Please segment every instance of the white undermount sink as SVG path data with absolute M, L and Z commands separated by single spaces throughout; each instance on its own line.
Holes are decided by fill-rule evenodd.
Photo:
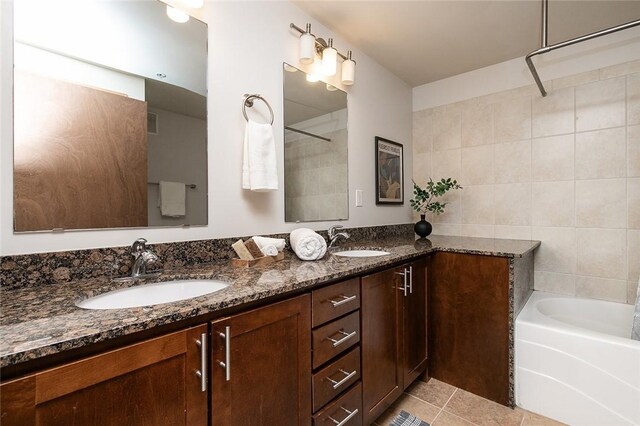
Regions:
M 356 250 L 346 250 L 333 253 L 334 255 L 344 257 L 362 258 L 365 257 L 374 257 L 388 255 L 391 253 L 385 251 L 379 250 L 360 249 Z
M 219 291 L 229 286 L 229 283 L 218 280 L 209 279 L 207 280 L 183 280 L 141 285 L 126 288 L 112 291 L 96 296 L 87 299 L 77 303 L 76 306 L 86 309 L 120 309 L 147 306 L 184 300 L 208 294 Z

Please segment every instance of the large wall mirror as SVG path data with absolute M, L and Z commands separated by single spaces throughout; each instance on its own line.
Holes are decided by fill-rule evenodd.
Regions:
M 207 25 L 193 18 L 181 24 L 168 18 L 166 4 L 158 1 L 115 1 L 81 0 L 31 1 L 14 1 L 14 228 L 15 232 L 78 229 L 196 225 L 207 225 L 207 116 L 206 111 Z
M 332 85 L 316 80 L 297 68 L 284 63 L 284 121 L 285 195 L 285 222 L 298 222 L 340 220 L 348 220 L 348 169 L 347 94 Z

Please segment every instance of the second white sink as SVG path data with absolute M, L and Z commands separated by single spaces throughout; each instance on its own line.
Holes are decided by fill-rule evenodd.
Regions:
M 217 280 L 181 280 L 158 283 L 148 284 L 130 287 L 113 291 L 89 298 L 77 303 L 76 306 L 86 309 L 120 309 L 147 306 L 184 300 L 208 294 L 219 291 L 229 286 L 229 283 Z
M 391 254 L 389 252 L 378 250 L 370 250 L 366 249 L 364 250 L 346 250 L 333 253 L 337 256 L 358 258 L 367 257 L 374 257 L 387 255 Z

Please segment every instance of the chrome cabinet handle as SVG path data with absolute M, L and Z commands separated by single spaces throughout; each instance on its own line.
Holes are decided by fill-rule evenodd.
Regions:
M 224 339 L 225 343 L 225 361 L 217 361 L 219 365 L 225 369 L 225 377 L 226 381 L 230 381 L 231 375 L 231 368 L 230 363 L 231 365 L 230 346 L 230 326 L 226 326 L 224 334 L 220 331 L 219 336 Z
M 340 345 L 356 335 L 357 335 L 357 331 L 354 331 L 350 333 L 345 332 L 344 330 L 341 330 L 337 332 L 345 336 L 345 337 L 338 340 L 328 337 L 326 338 L 332 342 L 333 342 L 333 347 L 336 347 Z
M 357 299 L 357 295 L 349 296 L 341 295 L 337 297 L 339 297 L 343 299 L 338 301 L 336 301 L 331 299 L 327 299 L 332 305 L 334 308 Z
M 409 293 L 412 294 L 413 292 L 413 267 L 411 266 L 409 266 Z
M 348 410 L 342 406 L 340 408 L 348 414 L 342 421 L 338 421 L 333 418 L 330 416 L 327 417 L 332 421 L 333 421 L 336 426 L 342 426 L 344 425 L 352 418 L 358 413 L 358 409 L 353 409 L 355 410 L 351 411 Z
M 402 291 L 403 291 L 405 297 L 406 296 L 407 296 L 408 285 L 407 282 L 407 274 L 408 276 L 407 270 L 405 267 L 403 272 L 395 272 L 395 274 L 403 276 L 403 287 L 397 288 Z
M 207 333 L 201 333 L 200 339 L 196 340 L 196 344 L 200 349 L 200 370 L 195 371 L 196 376 L 200 378 L 201 386 L 201 391 L 206 393 L 207 389 Z
M 338 369 L 341 373 L 345 374 L 345 376 L 342 380 L 338 381 L 333 380 L 329 377 L 325 378 L 330 382 L 331 382 L 334 390 L 340 387 L 341 386 L 357 374 L 357 371 L 355 370 L 350 373 L 349 373 L 342 369 Z

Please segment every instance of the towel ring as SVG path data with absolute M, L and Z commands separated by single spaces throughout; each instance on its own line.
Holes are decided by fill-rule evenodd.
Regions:
M 258 99 L 264 102 L 268 108 L 270 112 L 271 118 L 270 124 L 273 125 L 274 121 L 274 113 L 272 108 L 265 98 L 264 98 L 259 94 L 244 94 L 245 99 L 243 105 L 242 111 L 244 116 L 247 121 L 249 120 L 246 110 L 247 107 L 252 108 L 254 103 L 254 99 Z

